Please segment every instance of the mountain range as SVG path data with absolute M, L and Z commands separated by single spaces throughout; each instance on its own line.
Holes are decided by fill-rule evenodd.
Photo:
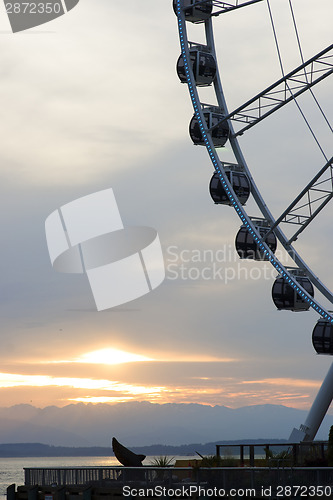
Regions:
M 63 407 L 49 406 L 41 409 L 31 405 L 21 404 L 0 409 L 0 443 L 41 443 L 56 446 L 89 447 L 94 446 L 111 447 L 111 439 L 113 435 L 127 447 L 139 447 L 157 444 L 172 446 L 211 442 L 220 443 L 231 440 L 288 439 L 292 429 L 305 421 L 308 412 L 280 405 L 254 405 L 233 409 L 219 405 L 213 406 L 194 404 L 158 404 L 147 402 L 127 402 L 115 404 L 71 404 Z M 333 421 L 333 416 L 327 415 L 316 438 L 326 440 Z

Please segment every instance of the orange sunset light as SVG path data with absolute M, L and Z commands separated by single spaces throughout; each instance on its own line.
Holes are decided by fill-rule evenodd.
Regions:
M 163 352 L 163 356 L 158 355 L 153 357 L 146 356 L 113 348 L 103 348 L 96 350 L 87 352 L 71 359 L 47 361 L 49 363 L 57 364 L 68 363 L 94 364 L 113 365 L 126 363 L 147 362 L 198 362 L 219 362 L 230 363 L 239 361 L 239 359 L 233 358 L 221 358 L 199 354 L 177 354 L 169 355 Z M 45 360 L 41 362 L 45 364 Z
M 110 348 L 104 348 L 98 350 L 89 352 L 84 354 L 78 358 L 73 360 L 73 362 L 81 363 L 104 364 L 110 365 L 126 363 L 135 362 L 149 361 L 153 361 L 153 359 L 142 355 L 135 354 L 128 352 L 116 349 Z

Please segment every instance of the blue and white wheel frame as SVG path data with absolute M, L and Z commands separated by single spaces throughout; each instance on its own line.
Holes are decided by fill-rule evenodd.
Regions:
M 178 28 L 180 44 L 187 84 L 196 119 L 197 119 L 205 146 L 214 169 L 229 199 L 229 203 L 235 210 L 243 226 L 245 226 L 260 250 L 279 274 L 295 291 L 300 297 L 326 321 L 333 325 L 333 315 L 302 287 L 289 268 L 284 266 L 277 258 L 260 232 L 255 222 L 246 212 L 239 200 L 228 178 L 213 141 L 211 131 L 208 127 L 204 114 L 204 106 L 200 101 L 199 92 L 190 58 L 191 43 L 188 39 L 186 13 L 192 6 L 205 4 L 209 2 L 194 0 L 176 0 L 173 5 L 177 15 Z M 327 299 L 333 304 L 333 294 L 314 273 L 298 253 L 280 227 L 279 221 L 275 220 L 257 187 L 248 167 L 232 124 L 232 116 L 227 109 L 218 68 L 213 31 L 213 18 L 224 11 L 237 8 L 256 3 L 261 0 L 254 0 L 241 3 L 237 1 L 227 3 L 213 0 L 211 4 L 221 10 L 208 16 L 198 22 L 205 25 L 206 46 L 216 62 L 216 75 L 213 83 L 218 106 L 226 120 L 229 130 L 229 142 L 237 162 L 250 181 L 252 195 L 264 219 L 294 262 L 296 266 Z M 313 440 L 333 398 L 333 365 L 332 365 L 304 425 L 291 433 L 290 440 L 294 442 Z M 326 57 L 332 46 L 324 52 Z M 327 165 L 332 167 L 332 160 Z M 327 75 L 332 73 L 332 67 Z M 324 56 L 320 53 L 317 58 Z

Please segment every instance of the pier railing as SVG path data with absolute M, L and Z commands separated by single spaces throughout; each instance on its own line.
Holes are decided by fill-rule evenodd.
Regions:
M 324 462 L 327 456 L 328 446 L 328 441 L 314 441 L 310 442 L 291 443 L 289 442 L 285 443 L 249 444 L 216 444 L 216 456 L 222 458 L 224 451 L 233 456 L 233 458 L 237 457 L 241 466 L 247 465 L 251 467 L 258 465 L 256 462 L 257 455 L 261 456 L 264 451 L 267 462 L 268 460 L 271 466 L 278 466 L 278 463 L 282 461 L 278 457 L 284 454 L 284 459 L 285 465 L 302 467 L 311 465 L 308 461 L 312 461 L 312 465 L 325 465 L 324 463 L 318 463 L 318 461 Z M 316 464 L 313 463 L 316 460 Z
M 65 467 L 63 468 L 25 468 L 25 487 L 31 487 L 35 486 L 57 488 L 61 486 L 83 486 L 102 487 L 110 489 L 118 489 L 130 485 L 136 485 L 143 488 L 159 485 L 175 488 L 193 485 L 222 488 L 226 490 L 233 488 L 253 488 L 257 490 L 261 488 L 270 487 L 274 489 L 281 487 L 300 485 L 307 487 L 327 487 L 331 488 L 329 496 L 333 496 L 333 467 L 291 467 L 279 468 L 257 467 L 235 467 L 213 468 L 142 467 L 138 468 L 120 467 Z
M 116 481 L 121 477 L 122 467 L 65 467 L 63 468 L 24 468 L 25 486 L 39 485 L 41 486 L 60 485 L 77 485 L 102 483 Z

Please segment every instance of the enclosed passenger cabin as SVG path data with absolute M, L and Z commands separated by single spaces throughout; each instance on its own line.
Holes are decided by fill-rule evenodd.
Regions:
M 319 319 L 316 325 L 313 330 L 312 336 L 312 340 L 313 346 L 317 353 L 320 354 L 333 355 L 333 325 L 331 322 L 324 319 Z
M 281 276 L 278 276 L 275 281 L 272 288 L 272 298 L 274 303 L 278 310 L 305 311 L 310 308 L 310 303 L 306 299 L 301 297 L 296 291 L 296 288 L 289 284 L 287 280 Z M 312 297 L 314 296 L 314 291 L 313 286 L 309 278 L 303 275 L 304 276 L 295 276 L 295 280 L 303 287 L 308 294 Z
M 225 171 L 227 177 L 240 203 L 244 205 L 248 199 L 250 194 L 250 183 L 248 177 L 242 172 L 234 171 Z M 232 205 L 223 186 L 219 176 L 217 173 L 214 173 L 211 179 L 209 187 L 210 194 L 215 204 L 219 204 Z
M 208 52 L 203 49 L 190 49 L 190 61 L 195 81 L 197 86 L 207 86 L 211 85 L 215 78 L 216 74 L 216 62 L 214 57 Z M 177 62 L 177 73 L 179 78 L 182 83 L 186 83 L 187 81 L 183 57 L 181 54 Z
M 212 0 L 208 0 L 203 2 L 199 5 L 193 6 L 193 4 L 198 3 L 198 0 L 183 0 L 182 5 L 185 13 L 185 17 L 186 21 L 189 21 L 195 23 L 201 22 L 206 20 L 210 18 L 213 8 L 213 4 Z M 177 1 L 173 0 L 173 8 L 176 15 L 177 15 Z
M 241 226 L 241 227 L 236 236 L 235 244 L 237 253 L 241 259 L 253 259 L 259 261 L 269 260 L 266 254 L 264 249 L 260 248 L 260 244 L 255 241 L 253 236 L 245 226 Z M 277 240 L 275 235 L 272 231 L 267 237 L 265 241 L 270 250 L 274 253 L 277 247 Z M 270 228 L 264 224 L 259 226 L 256 225 L 256 229 L 258 230 L 261 237 L 264 238 Z
M 210 134 L 212 138 L 213 143 L 215 147 L 223 147 L 227 141 L 229 136 L 229 129 L 226 122 L 219 123 L 223 120 L 224 116 L 223 114 L 215 112 L 213 109 L 207 108 L 203 113 L 206 123 L 207 129 L 211 129 Z M 199 124 L 198 120 L 194 114 L 190 122 L 189 129 L 190 136 L 192 140 L 195 145 L 205 145 L 205 144 Z

